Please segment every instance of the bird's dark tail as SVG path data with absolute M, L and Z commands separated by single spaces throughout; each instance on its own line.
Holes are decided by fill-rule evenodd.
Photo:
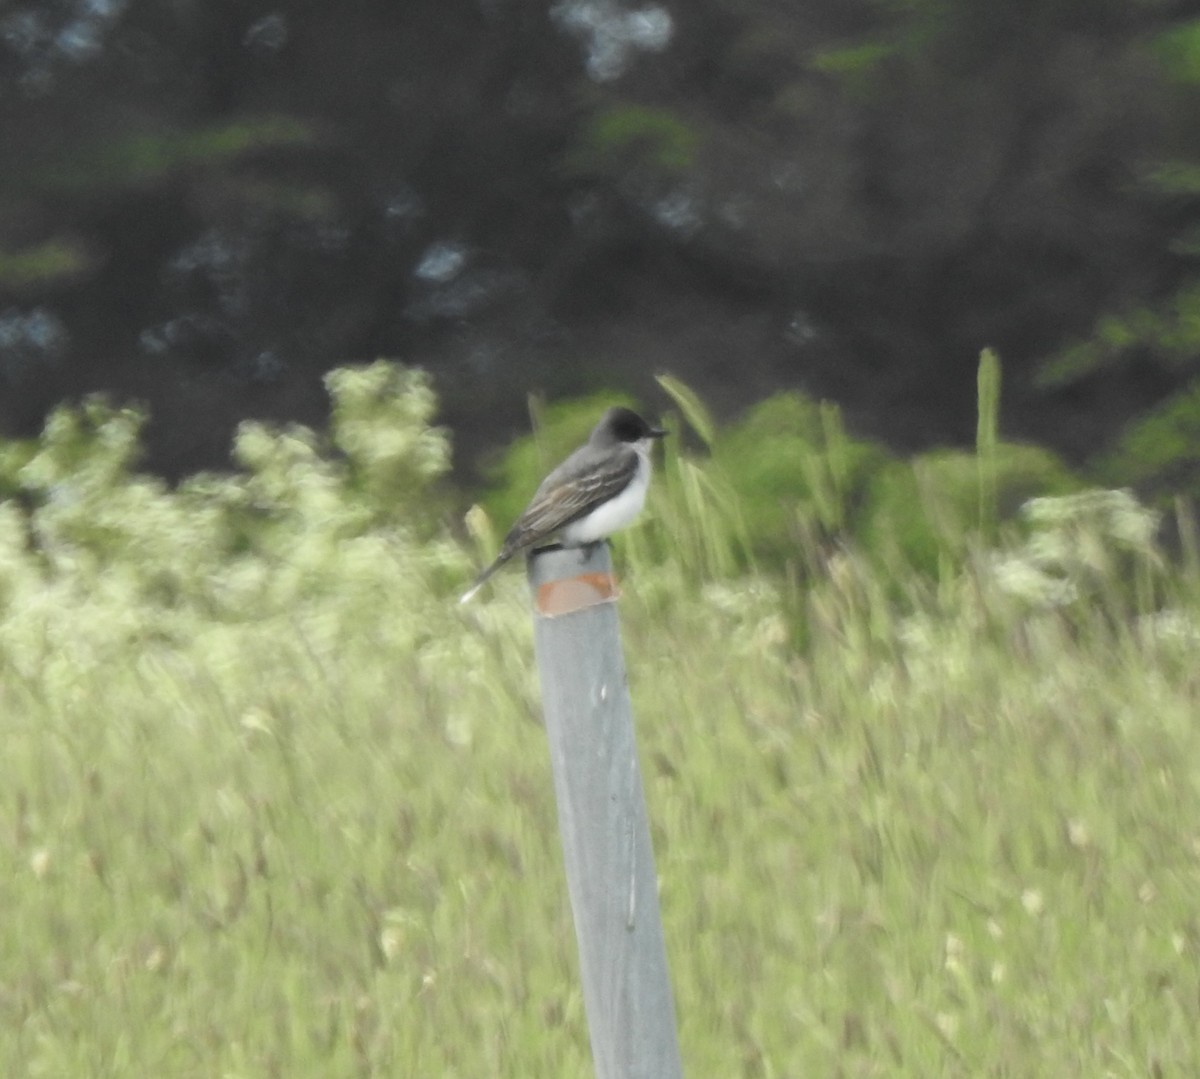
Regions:
M 478 575 L 471 588 L 460 597 L 459 603 L 464 604 L 470 601 L 475 596 L 490 577 L 508 561 L 512 558 L 515 551 L 504 549 L 491 564 Z

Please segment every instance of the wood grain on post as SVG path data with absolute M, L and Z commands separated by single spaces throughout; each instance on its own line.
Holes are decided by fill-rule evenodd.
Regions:
M 608 546 L 602 543 L 593 549 L 551 549 L 531 555 L 528 574 L 534 596 L 535 640 L 569 893 L 578 943 L 585 1004 L 597 1079 L 682 1079 L 672 994 L 659 909 L 656 874 L 635 742 L 632 712 L 623 660 Z

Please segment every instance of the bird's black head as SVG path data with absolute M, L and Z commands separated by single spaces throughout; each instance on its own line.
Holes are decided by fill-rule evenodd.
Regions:
M 593 437 L 609 441 L 633 443 L 646 439 L 660 438 L 668 434 L 665 430 L 651 427 L 638 413 L 623 407 L 614 407 L 607 410 L 593 433 Z

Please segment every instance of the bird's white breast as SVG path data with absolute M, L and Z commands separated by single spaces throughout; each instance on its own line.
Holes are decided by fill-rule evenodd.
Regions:
M 635 475 L 623 491 L 595 509 L 590 514 L 571 523 L 561 530 L 560 539 L 564 546 L 581 546 L 598 541 L 627 526 L 634 520 L 643 507 L 651 475 L 651 465 L 648 445 L 637 444 L 638 460 Z

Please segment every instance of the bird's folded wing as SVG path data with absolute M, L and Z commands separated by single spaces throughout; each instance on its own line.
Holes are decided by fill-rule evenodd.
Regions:
M 601 469 L 593 469 L 572 476 L 565 466 L 547 477 L 530 504 L 514 525 L 505 541 L 504 548 L 515 550 L 549 537 L 622 491 L 633 478 L 638 466 L 638 455 L 631 448 Z

